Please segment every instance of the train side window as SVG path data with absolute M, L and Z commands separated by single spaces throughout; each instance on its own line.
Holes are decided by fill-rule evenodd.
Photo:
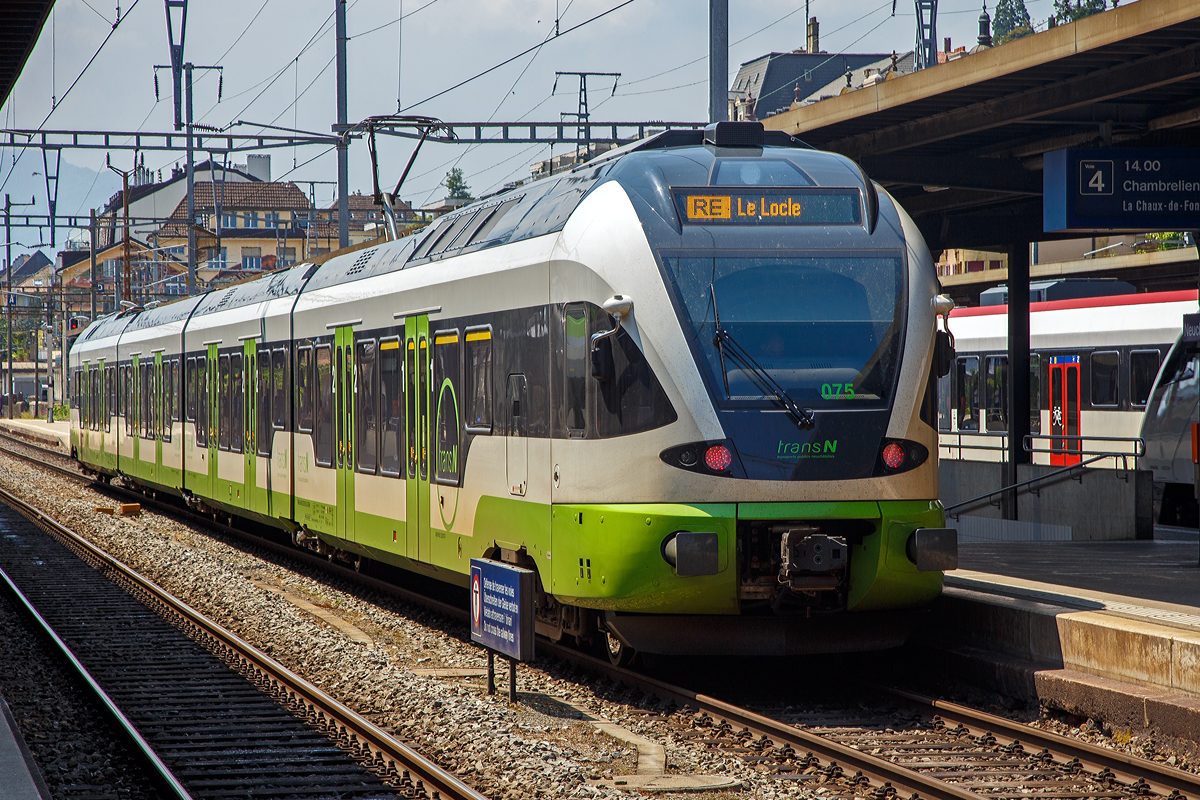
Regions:
M 153 404 L 153 396 L 154 366 L 152 361 L 140 363 L 141 376 L 140 393 L 142 404 L 141 421 L 142 438 L 151 439 L 154 435 Z
M 1008 375 L 1008 356 L 987 356 L 985 360 L 985 372 L 983 384 L 986 427 L 988 432 L 1006 431 L 1008 427 L 1007 385 Z
M 183 398 L 181 393 L 183 376 L 182 373 L 182 359 L 172 359 L 172 381 L 170 389 L 172 398 L 171 403 L 171 421 L 180 421 Z
M 271 361 L 272 387 L 272 425 L 275 430 L 286 430 L 289 426 L 288 388 L 287 373 L 288 350 L 280 348 L 272 351 Z
M 132 436 L 133 407 L 131 401 L 132 396 L 131 391 L 131 367 L 127 364 L 120 367 L 121 377 L 121 384 L 119 389 L 121 396 L 121 408 L 123 412 L 125 421 L 125 432 L 126 436 Z
M 402 462 L 404 427 L 403 415 L 404 407 L 402 391 L 402 357 L 401 344 L 397 338 L 379 340 L 380 394 L 379 412 L 381 433 L 380 468 L 382 475 L 400 476 Z
M 313 428 L 314 408 L 313 385 L 313 350 L 311 346 L 305 346 L 297 349 L 296 384 L 297 407 L 298 413 L 298 429 L 302 432 L 311 432 Z
M 979 431 L 978 382 L 978 356 L 957 358 L 955 377 L 956 399 L 956 408 L 958 416 L 958 429 L 965 431 Z
M 196 360 L 194 357 L 186 359 L 186 387 L 185 410 L 185 422 L 194 422 L 196 418 L 196 403 L 197 381 Z
M 161 433 L 163 442 L 171 442 L 172 422 L 176 415 L 174 400 L 175 370 L 173 361 L 164 359 L 162 363 L 162 371 L 161 392 L 162 396 Z
M 331 346 L 326 344 L 317 346 L 315 356 L 315 382 L 313 388 L 316 392 L 315 427 L 316 438 L 315 447 L 315 459 L 318 466 L 332 466 L 333 446 L 333 368 Z
M 230 365 L 230 449 L 234 452 L 242 453 L 246 422 L 245 418 L 243 357 L 241 353 L 236 353 L 231 356 Z
M 1133 407 L 1145 407 L 1149 399 L 1154 380 L 1157 374 L 1161 357 L 1159 349 L 1151 350 L 1135 350 L 1130 353 L 1130 402 Z
M 108 402 L 106 413 L 104 417 L 104 428 L 105 432 L 111 432 L 111 419 L 116 413 L 116 368 L 111 366 L 105 367 L 106 381 L 106 389 Z
M 490 327 L 474 329 L 467 329 L 465 333 L 466 347 L 467 388 L 466 401 L 466 430 L 473 433 L 492 433 L 492 405 L 491 401 L 492 369 L 492 332 Z
M 588 366 L 588 321 L 586 307 L 582 304 L 567 305 L 564 311 L 565 341 L 564 353 L 565 359 L 565 424 L 569 438 L 583 438 L 587 427 L 587 383 L 590 377 L 590 370 Z
M 265 348 L 259 348 L 256 353 L 255 367 L 256 371 L 257 412 L 256 419 L 256 453 L 261 456 L 270 456 L 271 450 L 270 424 L 272 411 L 271 360 L 271 355 L 269 350 Z
M 230 388 L 230 355 L 218 355 L 218 381 L 217 394 L 218 408 L 217 412 L 218 432 L 218 448 L 222 450 L 228 450 L 230 446 L 231 427 Z
M 196 438 L 199 446 L 207 448 L 209 444 L 209 388 L 207 356 L 198 356 L 196 360 L 196 406 L 195 410 L 196 428 Z
M 356 415 L 357 421 L 356 466 L 359 472 L 375 474 L 378 464 L 378 383 L 376 367 L 376 343 L 374 339 L 356 341 L 356 352 L 355 367 L 357 372 L 356 405 Z
M 1119 399 L 1119 378 L 1120 356 L 1118 351 L 1098 351 L 1092 353 L 1090 357 L 1091 379 L 1091 406 L 1096 407 L 1117 407 Z
M 434 480 L 440 484 L 455 485 L 459 484 L 459 459 L 462 427 L 457 399 L 462 390 L 461 372 L 460 335 L 458 330 L 444 330 L 434 332 L 433 370 L 432 391 L 433 396 L 435 461 Z
M 1030 396 L 1030 433 L 1041 434 L 1041 412 L 1043 397 L 1041 355 L 1036 353 L 1030 353 L 1030 374 L 1029 378 Z

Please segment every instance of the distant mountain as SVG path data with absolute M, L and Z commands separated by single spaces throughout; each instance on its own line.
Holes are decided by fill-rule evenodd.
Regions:
M 121 178 L 106 168 L 99 171 L 69 163 L 64 155 L 60 165 L 56 215 L 78 215 L 86 217 L 90 208 L 103 206 L 111 196 L 121 188 Z M 17 163 L 14 171 L 0 195 L 0 203 L 3 203 L 3 193 L 9 195 L 13 203 L 29 203 L 32 197 L 36 203 L 33 207 L 13 208 L 13 216 L 25 212 L 45 215 L 48 209 L 42 157 L 40 151 L 30 150 Z M 58 250 L 63 250 L 71 229 L 59 225 L 56 231 L 54 247 L 49 246 L 50 234 L 49 229 L 12 229 L 13 257 L 32 251 L 29 245 L 45 244 L 38 248 L 53 262 Z M 0 176 L 5 176 L 13 164 L 10 159 L 8 163 L 0 167 Z M 0 227 L 0 240 L 4 233 Z M 0 251 L 0 261 L 5 256 Z

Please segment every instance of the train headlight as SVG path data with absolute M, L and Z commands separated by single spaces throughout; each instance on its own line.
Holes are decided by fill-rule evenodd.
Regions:
M 908 471 L 917 467 L 924 463 L 928 458 L 929 451 L 925 446 L 912 441 L 895 439 L 884 439 L 881 445 L 874 471 L 874 476 L 883 476 L 896 474 Z
M 724 440 L 694 442 L 669 448 L 660 453 L 661 460 L 671 466 L 693 472 L 709 475 L 726 477 L 745 478 L 744 473 L 732 442 L 728 439 Z

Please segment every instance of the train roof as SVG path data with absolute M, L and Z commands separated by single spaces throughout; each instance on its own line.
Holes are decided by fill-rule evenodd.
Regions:
M 719 159 L 761 159 L 791 164 L 786 170 L 771 170 L 770 186 L 824 187 L 856 187 L 874 198 L 874 188 L 858 165 L 841 155 L 819 151 L 782 132 L 763 131 L 760 123 L 721 123 L 706 130 L 670 130 L 624 146 L 566 172 L 493 194 L 437 219 L 418 234 L 333 258 L 320 265 L 303 263 L 248 281 L 155 307 L 114 316 L 132 331 L 223 311 L 440 261 L 448 257 L 560 232 L 580 202 L 599 185 L 613 180 L 642 201 L 639 206 L 658 218 L 654 224 L 682 228 L 669 187 L 723 185 L 714 166 Z M 104 335 L 90 327 L 80 338 L 81 342 Z

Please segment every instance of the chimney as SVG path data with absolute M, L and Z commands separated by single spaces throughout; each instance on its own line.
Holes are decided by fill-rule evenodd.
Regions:
M 254 177 L 265 182 L 270 182 L 271 178 L 271 168 L 270 164 L 271 158 L 269 155 L 261 155 L 251 154 L 247 156 L 247 172 Z
M 944 37 L 944 51 L 948 56 L 952 51 L 951 41 L 951 37 Z
M 807 30 L 807 53 L 819 53 L 819 23 L 815 16 L 808 19 Z

